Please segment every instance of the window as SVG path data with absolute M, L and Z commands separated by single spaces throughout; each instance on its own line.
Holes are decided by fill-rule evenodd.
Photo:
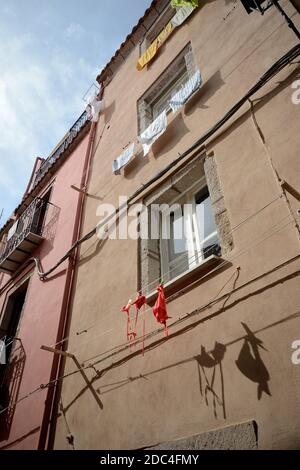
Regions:
M 170 1 L 146 33 L 143 39 L 140 44 L 140 55 L 142 55 L 156 38 L 162 31 L 168 23 L 176 13 L 176 9 L 172 8 Z
M 267 1 L 263 0 L 241 0 L 242 3 L 248 14 L 252 13 L 254 11 L 259 11 L 262 13 L 264 12 L 267 7 Z
M 206 183 L 203 180 L 196 183 L 194 190 L 187 192 L 176 204 L 175 210 L 167 211 L 162 211 L 160 215 L 160 249 L 161 271 L 162 277 L 165 282 L 169 281 L 185 272 L 194 268 L 211 255 L 213 254 L 220 255 L 220 250 L 217 231 L 212 210 L 210 198 L 207 187 L 202 185 Z
M 205 259 L 214 254 L 219 256 L 220 250 L 218 236 L 213 214 L 210 198 L 206 185 L 199 192 L 199 187 L 205 183 L 200 180 L 193 191 L 188 191 L 178 204 L 176 210 L 166 214 L 162 211 L 160 215 L 161 224 L 160 231 L 160 249 L 161 271 L 164 281 L 169 281 L 183 273 L 194 268 Z
M 188 75 L 185 63 L 179 64 L 179 68 L 180 67 L 177 74 L 174 79 L 174 80 L 167 84 L 162 90 L 160 94 L 153 99 L 149 104 L 151 111 L 151 116 L 153 120 L 161 114 L 165 110 L 168 112 L 170 109 L 169 104 L 168 104 L 171 98 L 176 92 L 180 90 L 181 86 L 188 80 Z
M 49 208 L 49 203 L 51 196 L 53 187 L 50 187 L 42 198 L 38 200 L 37 208 L 36 213 L 34 217 L 34 223 L 35 233 L 40 234 L 42 234 L 44 228 L 47 212 Z
M 140 134 L 165 110 L 170 111 L 169 102 L 171 98 L 192 76 L 195 72 L 195 64 L 191 44 L 189 43 L 163 73 L 139 100 L 137 104 L 138 112 L 138 133 Z
M 216 163 L 214 157 L 202 157 L 197 158 L 171 176 L 160 186 L 153 191 L 143 202 L 147 208 L 148 226 L 148 239 L 139 239 L 139 283 L 138 287 L 149 299 L 155 290 L 160 279 L 163 279 L 168 292 L 174 292 L 213 269 L 222 260 L 221 256 L 232 250 L 233 246 L 232 233 L 228 213 L 218 177 Z

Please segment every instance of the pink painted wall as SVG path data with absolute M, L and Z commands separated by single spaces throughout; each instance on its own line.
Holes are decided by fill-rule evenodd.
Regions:
M 53 278 L 47 282 L 41 282 L 33 269 L 28 289 L 18 335 L 22 342 L 26 356 L 23 373 L 17 397 L 19 399 L 44 383 L 49 381 L 53 358 L 52 354 L 41 350 L 41 345 L 53 345 L 56 341 L 65 286 L 67 261 L 54 274 Z M 70 185 L 80 186 L 89 135 L 88 133 L 53 177 L 53 189 L 50 202 L 60 208 L 55 234 L 53 241 L 45 240 L 33 254 L 41 259 L 44 272 L 58 261 L 71 246 L 79 194 Z M 0 431 L 0 448 L 25 449 L 37 449 L 45 405 L 47 390 L 43 390 L 18 404 L 15 411 L 10 429 L 9 436 L 3 438 Z M 0 296 L 0 311 L 2 315 L 7 297 L 17 283 L 15 282 Z M 0 287 L 5 285 L 4 278 Z M 48 186 L 45 187 L 41 195 Z M 5 279 L 10 278 L 5 275 Z

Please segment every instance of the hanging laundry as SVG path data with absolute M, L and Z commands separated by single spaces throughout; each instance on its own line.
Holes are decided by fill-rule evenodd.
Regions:
M 169 104 L 173 112 L 174 113 L 184 105 L 184 104 L 188 99 L 195 91 L 201 87 L 202 83 L 202 78 L 199 70 L 197 70 L 194 74 L 176 94 L 172 96 L 171 101 L 170 99 Z
M 138 319 L 139 310 L 146 304 L 146 298 L 144 295 L 138 294 L 138 295 L 136 299 L 133 304 L 135 305 L 136 309 L 135 330 L 136 332 L 136 330 Z
M 143 145 L 144 157 L 148 154 L 153 144 L 165 131 L 167 127 L 167 114 L 165 109 L 152 123 L 138 138 L 139 142 Z
M 6 345 L 4 340 L 0 340 L 0 365 L 5 365 L 6 363 Z
M 142 307 L 146 305 L 146 297 L 139 293 L 135 301 L 129 300 L 126 306 L 124 306 L 120 311 L 127 313 L 127 320 L 126 333 L 127 339 L 130 343 L 130 352 L 132 346 L 131 342 L 134 341 L 137 336 L 137 325 L 138 321 L 139 311 Z M 133 329 L 131 326 L 130 310 L 132 306 L 135 306 L 136 310 L 135 324 Z M 143 321 L 142 352 L 144 356 L 144 348 L 145 326 L 145 319 L 144 317 Z
M 162 31 L 152 43 L 150 46 L 140 58 L 137 64 L 137 70 L 140 71 L 153 59 L 156 54 L 158 50 L 164 43 L 174 30 L 174 27 L 171 21 L 166 26 Z
M 139 59 L 136 67 L 138 71 L 141 71 L 153 58 L 156 54 L 158 50 L 159 44 L 157 38 L 156 38 L 145 52 Z
M 159 285 L 157 289 L 158 293 L 158 297 L 154 306 L 153 311 L 155 317 L 157 321 L 165 326 L 165 335 L 168 336 L 167 320 L 170 318 L 167 313 L 166 301 L 165 298 L 164 289 L 163 285 Z
M 188 6 L 183 6 L 179 9 L 175 15 L 171 20 L 171 22 L 174 28 L 181 26 L 187 19 L 192 13 L 194 11 L 195 7 L 190 5 L 186 5 Z
M 114 160 L 112 166 L 112 170 L 114 174 L 118 174 L 121 168 L 122 168 L 127 165 L 127 164 L 131 159 L 134 153 L 135 148 L 135 144 L 134 142 L 128 146 L 118 158 Z
M 132 305 L 132 300 L 130 299 L 127 304 L 127 305 L 122 308 L 121 311 L 127 314 L 127 323 L 126 332 L 127 340 L 130 341 L 135 338 L 136 334 L 135 332 L 131 330 L 131 324 L 130 313 L 130 309 Z
M 13 225 L 8 232 L 7 239 L 8 242 L 15 234 L 17 230 L 18 225 L 18 221 L 16 221 Z
M 177 27 L 184 23 L 184 22 L 191 14 L 198 5 L 198 0 L 185 1 L 183 0 L 182 1 L 178 0 L 178 4 L 171 5 L 175 8 L 180 7 L 177 12 L 171 20 L 165 27 L 162 31 L 151 44 L 149 47 L 139 59 L 136 67 L 138 71 L 141 71 L 155 56 L 160 48 L 168 38 L 174 30 Z
M 171 6 L 174 8 L 176 8 L 184 6 L 192 6 L 195 8 L 199 6 L 199 0 L 171 0 Z
M 172 22 L 169 22 L 167 25 L 158 36 L 157 39 L 158 43 L 158 47 L 161 47 L 162 45 L 167 39 L 173 31 L 174 29 Z
M 86 109 L 86 111 L 88 115 L 88 119 L 92 121 L 93 122 L 97 122 L 99 118 L 99 114 L 102 108 L 102 101 L 99 101 L 97 97 L 97 95 L 95 95 L 91 100 L 87 106 Z

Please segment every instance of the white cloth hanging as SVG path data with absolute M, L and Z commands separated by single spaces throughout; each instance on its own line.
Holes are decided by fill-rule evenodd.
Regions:
M 1 365 L 5 365 L 6 363 L 6 348 L 5 341 L 1 340 L 0 341 L 0 363 Z
M 122 167 L 124 167 L 131 159 L 134 153 L 135 148 L 135 144 L 134 142 L 128 146 L 118 158 L 113 161 L 112 168 L 113 173 L 118 173 Z
M 13 237 L 16 232 L 18 224 L 18 221 L 16 221 L 13 225 L 8 232 L 7 238 L 7 242 L 8 241 Z
M 173 112 L 174 113 L 184 105 L 184 104 L 188 99 L 195 91 L 201 87 L 202 83 L 202 78 L 199 70 L 198 69 L 195 73 L 176 94 L 172 96 L 171 101 L 170 99 L 169 104 Z
M 165 109 L 152 123 L 138 138 L 139 142 L 143 145 L 144 157 L 148 154 L 153 144 L 165 131 L 167 127 L 167 114 Z
M 92 121 L 92 122 L 96 122 L 98 121 L 100 112 L 102 108 L 102 101 L 100 101 L 97 99 L 97 95 L 95 95 L 91 100 L 87 106 L 86 109 L 86 111 L 88 115 L 88 119 Z
M 171 22 L 174 28 L 179 26 L 182 25 L 191 14 L 194 10 L 196 8 L 191 5 L 191 6 L 183 6 L 179 8 L 177 12 L 171 20 Z

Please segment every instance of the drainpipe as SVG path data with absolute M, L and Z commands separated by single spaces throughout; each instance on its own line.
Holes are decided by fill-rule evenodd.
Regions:
M 58 381 L 56 384 L 48 388 L 45 406 L 38 447 L 39 450 L 44 450 L 53 446 L 54 436 L 54 426 L 56 422 L 61 385 Z M 97 127 L 97 122 L 92 122 L 89 135 L 89 139 L 85 157 L 84 165 L 81 179 L 80 188 L 82 190 L 79 194 L 72 240 L 72 246 L 80 237 L 81 228 L 85 204 L 85 192 L 89 180 L 93 149 Z M 75 269 L 78 262 L 79 246 L 73 255 L 69 258 L 64 291 L 60 320 L 57 337 L 57 343 L 63 340 L 67 335 L 70 323 L 71 301 L 74 290 Z M 50 381 L 56 380 L 62 373 L 65 362 L 65 358 L 54 355 L 50 377 Z M 104 86 L 102 86 L 100 94 L 100 100 L 102 100 L 104 92 Z M 65 343 L 63 343 L 63 349 L 65 349 Z

